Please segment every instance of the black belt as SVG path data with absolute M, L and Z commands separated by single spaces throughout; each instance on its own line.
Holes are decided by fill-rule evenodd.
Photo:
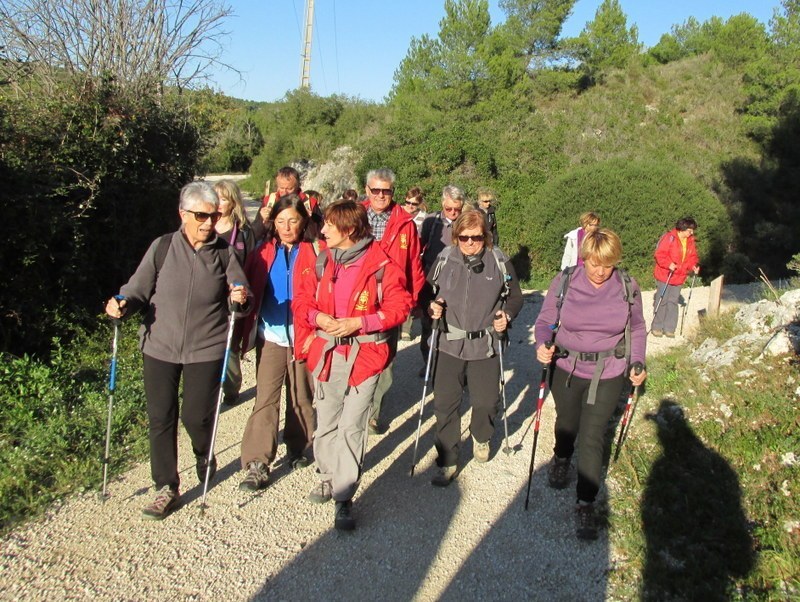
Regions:
M 486 330 L 484 329 L 485 330 L 475 331 L 469 331 L 465 333 L 465 338 L 469 340 L 473 340 L 481 338 L 487 334 Z

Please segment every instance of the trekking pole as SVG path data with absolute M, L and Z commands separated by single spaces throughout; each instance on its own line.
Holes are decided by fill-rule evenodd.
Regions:
M 438 339 L 439 319 L 434 319 L 432 323 L 432 330 L 424 380 L 422 398 L 421 397 L 418 413 L 418 424 L 416 434 L 411 467 L 410 476 L 413 477 L 415 472 L 415 468 L 417 461 L 417 454 L 421 431 L 422 420 L 424 408 L 424 404 L 427 394 L 427 387 L 429 378 L 431 375 L 432 360 L 434 352 Z
M 505 381 L 503 355 L 503 338 L 498 337 L 498 352 L 500 367 L 500 379 L 501 395 L 503 406 L 503 416 L 505 436 L 505 447 L 503 448 L 503 452 L 508 455 L 513 453 L 513 449 L 510 447 L 509 442 L 507 418 L 507 409 L 505 389 Z
M 108 389 L 109 393 L 106 429 L 105 449 L 102 462 L 103 466 L 103 481 L 101 498 L 105 501 L 108 497 L 107 490 L 107 482 L 108 468 L 110 460 L 110 444 L 113 406 L 116 383 L 116 375 L 118 344 L 121 328 L 121 320 L 117 318 L 112 318 L 112 322 L 114 329 L 111 364 L 110 368 Z M 115 298 L 118 302 L 124 300 L 124 296 L 116 294 Z
M 534 467 L 534 460 L 537 447 L 540 424 L 541 413 L 545 397 L 546 384 L 548 379 L 548 374 L 557 357 L 557 353 L 554 353 L 552 359 L 547 365 L 543 366 L 538 395 L 537 405 L 534 417 L 534 437 L 530 462 L 526 497 L 523 509 L 528 510 L 530 492 Z M 555 324 L 551 327 L 554 331 L 551 340 L 544 344 L 549 350 L 554 344 L 555 334 Z
M 238 303 L 233 303 L 231 307 L 231 312 L 221 375 L 218 395 L 215 412 L 212 434 L 209 451 L 206 464 L 206 472 L 204 482 L 202 499 L 200 507 L 202 516 L 206 508 L 206 498 L 208 486 L 210 478 L 212 460 L 214 456 L 214 450 L 218 426 L 220 410 L 224 393 L 224 385 L 226 378 L 227 368 L 233 336 L 236 314 L 240 311 L 241 307 Z M 238 283 L 233 286 L 240 286 Z
M 671 279 L 675 271 L 676 270 L 670 270 L 666 282 L 657 302 L 654 310 L 653 317 L 654 322 L 656 317 L 656 316 L 664 297 L 668 287 Z M 651 325 L 651 331 L 652 329 L 652 323 Z
M 681 322 L 679 331 L 679 335 L 682 335 L 682 332 L 684 324 L 685 318 L 691 298 L 693 287 L 695 283 L 696 278 L 696 274 L 693 274 L 692 280 L 690 285 L 690 289 L 688 295 L 686 303 L 683 310 L 681 318 Z
M 613 459 L 615 463 L 619 456 L 622 445 L 626 439 L 635 410 L 635 405 L 638 404 L 639 390 L 639 386 L 637 385 L 632 387 L 630 394 L 628 396 L 625 409 L 620 424 L 620 430 Z M 632 369 L 637 375 L 641 373 L 644 367 L 639 361 L 632 365 Z

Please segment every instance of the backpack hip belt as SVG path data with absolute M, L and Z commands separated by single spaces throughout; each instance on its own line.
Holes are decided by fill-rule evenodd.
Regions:
M 488 346 L 487 357 L 492 357 L 493 353 L 494 353 L 492 341 L 491 332 L 489 328 L 476 331 L 465 331 L 447 323 L 447 330 L 445 334 L 447 341 L 462 340 L 476 340 L 488 335 L 487 342 Z
M 326 341 L 322 351 L 323 358 L 324 358 L 327 352 L 339 345 L 351 345 L 351 350 L 347 357 L 348 375 L 348 379 L 362 343 L 366 343 L 385 344 L 390 338 L 390 334 L 386 332 L 382 332 L 362 335 L 343 337 L 335 337 L 317 328 L 315 334 Z M 323 359 L 312 372 L 313 377 L 318 378 L 324 366 L 325 362 Z
M 559 349 L 562 353 L 566 353 L 566 357 L 573 357 L 572 366 L 566 382 L 568 387 L 573 375 L 578 360 L 582 361 L 595 362 L 595 368 L 590 383 L 587 399 L 587 405 L 593 405 L 596 400 L 597 389 L 603 372 L 606 358 L 613 357 L 620 359 L 624 358 L 624 348 L 620 349 L 620 344 L 611 349 L 598 352 L 581 352 L 573 351 L 559 346 Z

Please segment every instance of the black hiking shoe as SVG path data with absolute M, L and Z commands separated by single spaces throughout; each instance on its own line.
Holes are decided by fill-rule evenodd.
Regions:
M 207 454 L 202 456 L 196 456 L 196 470 L 200 485 L 205 483 L 207 463 Z M 211 460 L 209 478 L 210 483 L 217 471 L 217 460 L 215 456 L 212 456 Z
M 167 485 L 157 491 L 155 499 L 149 504 L 142 509 L 143 517 L 150 520 L 162 520 L 172 512 L 177 506 L 180 499 L 180 495 L 178 489 L 173 489 Z
M 247 473 L 245 477 L 239 484 L 239 489 L 245 491 L 257 491 L 263 489 L 268 485 L 269 477 L 269 469 L 267 465 L 259 461 L 254 461 L 247 464 Z
M 565 489 L 569 483 L 569 478 L 570 458 L 559 458 L 554 455 L 552 463 L 548 470 L 548 483 L 551 488 L 558 489 Z
M 577 525 L 576 534 L 578 539 L 590 541 L 598 539 L 598 533 L 597 518 L 593 503 L 583 502 L 579 502 L 576 507 L 577 521 Z
M 351 513 L 352 501 L 350 500 L 339 502 L 338 500 L 335 505 L 335 509 L 334 528 L 340 531 L 350 531 L 354 530 L 356 525 Z
M 382 435 L 388 430 L 386 426 L 381 423 L 376 419 L 370 419 L 368 425 L 369 435 Z
M 289 461 L 293 470 L 303 469 L 311 464 L 311 460 L 301 452 L 297 454 L 290 454 Z

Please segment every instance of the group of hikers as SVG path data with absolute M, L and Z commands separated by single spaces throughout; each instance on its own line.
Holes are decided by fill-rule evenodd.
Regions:
M 474 207 L 458 186 L 444 186 L 440 211 L 427 214 L 421 189 L 411 188 L 402 206 L 395 201 L 395 173 L 385 168 L 369 171 L 362 199 L 353 192 L 323 208 L 317 197 L 300 189 L 300 173 L 286 166 L 276 174 L 277 192 L 266 195 L 252 225 L 244 215 L 241 193 L 233 182 L 191 182 L 181 189 L 179 205 L 180 229 L 153 241 L 130 280 L 106 304 L 106 313 L 116 321 L 141 310 L 140 342 L 149 426 L 150 461 L 156 496 L 143 510 L 145 518 L 162 519 L 176 508 L 180 502 L 177 445 L 179 417 L 190 437 L 199 481 L 207 483 L 217 469 L 213 447 L 220 402 L 236 404 L 241 384 L 240 356 L 256 350 L 256 398 L 241 440 L 242 491 L 267 488 L 279 445 L 280 401 L 285 396 L 283 439 L 291 466 L 297 470 L 315 462 L 318 481 L 307 497 L 313 503 L 334 502 L 334 528 L 345 531 L 356 528 L 351 504 L 359 484 L 369 436 L 386 432 L 382 403 L 392 383 L 393 361 L 411 315 L 421 318 L 422 378 L 432 377 L 435 429 L 436 469 L 430 483 L 447 488 L 459 473 L 461 451 L 461 404 L 465 390 L 470 391 L 472 459 L 488 463 L 501 399 L 502 353 L 506 332 L 524 305 L 519 282 L 510 258 L 499 249 L 494 193 L 481 189 Z M 582 214 L 579 228 L 568 234 L 562 269 L 551 283 L 535 325 L 535 356 L 550 372 L 556 411 L 554 456 L 548 468 L 548 485 L 559 490 L 570 484 L 570 465 L 577 446 L 577 537 L 594 540 L 598 534 L 594 503 L 601 485 L 605 429 L 626 386 L 643 384 L 647 333 L 638 283 L 619 268 L 623 248 L 616 233 L 601 226 L 598 214 Z M 655 254 L 658 304 L 651 335 L 674 336 L 681 284 L 699 265 L 693 239 L 695 221 L 684 217 L 660 240 Z M 178 401 L 182 374 L 183 402 Z

